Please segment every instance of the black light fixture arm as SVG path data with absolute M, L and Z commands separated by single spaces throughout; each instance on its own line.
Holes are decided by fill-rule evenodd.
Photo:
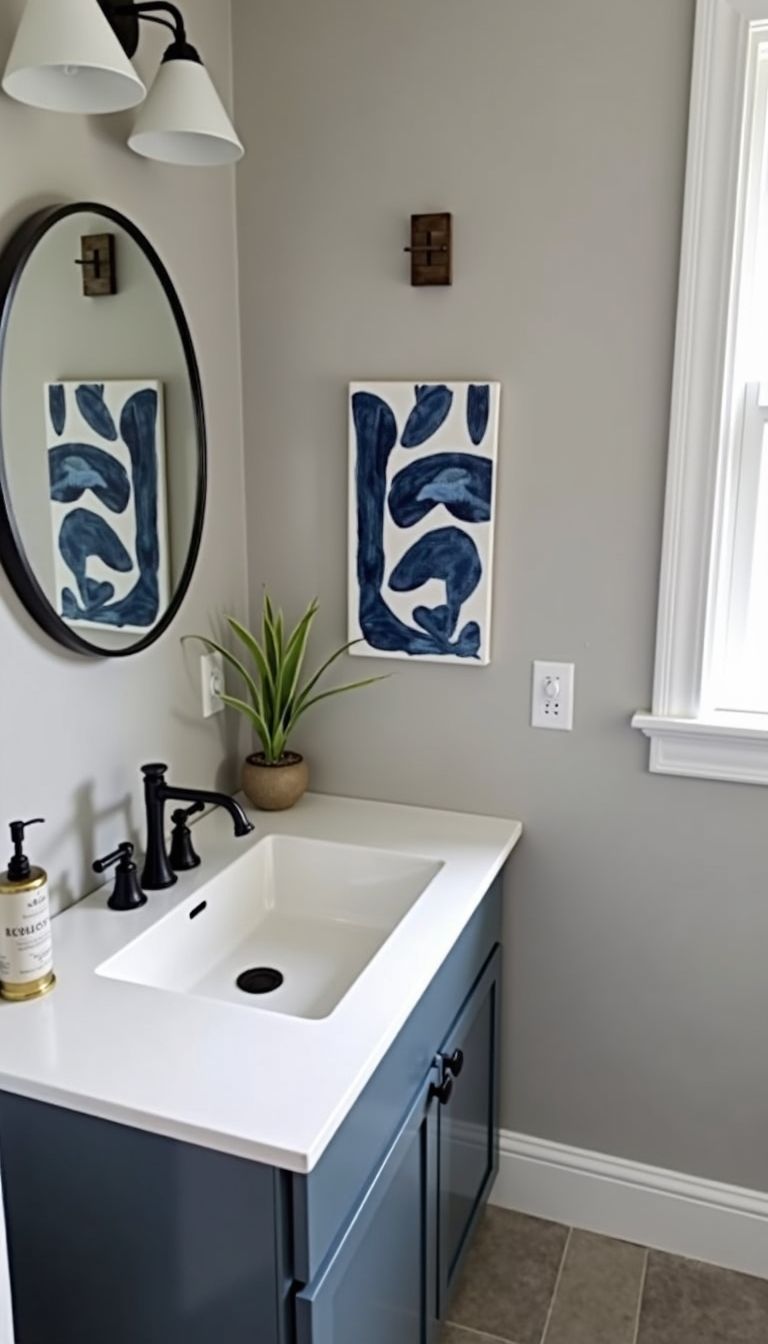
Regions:
M 140 18 L 147 17 L 158 12 L 168 13 L 171 17 L 173 23 L 166 23 L 175 33 L 178 40 L 186 43 L 186 32 L 184 18 L 176 5 L 165 0 L 139 0 L 134 4 L 119 4 L 115 6 L 116 13 L 125 16 L 135 15 Z
M 139 16 L 146 22 L 150 22 L 164 27 L 169 31 L 173 33 L 175 38 L 177 32 L 176 25 L 170 20 L 146 13 Z
M 174 42 L 165 54 L 164 60 L 178 58 L 199 61 L 199 55 L 193 46 L 188 42 L 184 18 L 179 8 L 168 0 L 138 0 L 134 3 L 122 3 L 117 0 L 98 0 L 129 58 L 133 56 L 138 46 L 140 19 L 167 27 L 174 34 Z M 164 19 L 160 14 L 170 16 Z

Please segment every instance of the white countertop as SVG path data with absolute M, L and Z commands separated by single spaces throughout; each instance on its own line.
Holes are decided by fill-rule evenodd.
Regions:
M 301 1173 L 312 1170 L 450 951 L 522 834 L 516 821 L 309 794 L 290 812 L 271 814 L 248 811 L 256 829 L 246 839 L 234 839 L 229 815 L 218 810 L 201 819 L 193 832 L 203 863 L 166 892 L 148 893 L 148 904 L 135 912 L 115 913 L 106 907 L 109 886 L 54 919 L 56 987 L 46 998 L 24 1004 L 0 1003 L 0 1089 Z M 124 982 L 96 974 L 95 968 L 204 885 L 248 848 L 272 833 L 366 845 L 442 860 L 442 868 L 329 1018 L 310 1020 Z

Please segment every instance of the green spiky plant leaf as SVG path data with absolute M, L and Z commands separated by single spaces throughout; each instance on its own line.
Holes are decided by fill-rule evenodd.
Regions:
M 221 655 L 242 682 L 243 695 L 221 695 L 222 702 L 246 717 L 260 739 L 267 764 L 277 764 L 285 757 L 290 736 L 301 717 L 313 706 L 330 697 L 370 685 L 386 678 L 378 675 L 318 692 L 315 688 L 331 666 L 358 641 L 352 641 L 335 650 L 310 677 L 302 681 L 309 637 L 319 607 L 316 599 L 311 602 L 293 630 L 287 632 L 282 611 L 275 608 L 265 591 L 263 605 L 260 638 L 232 616 L 226 618 L 229 627 L 242 649 L 241 658 L 208 636 L 190 636 Z

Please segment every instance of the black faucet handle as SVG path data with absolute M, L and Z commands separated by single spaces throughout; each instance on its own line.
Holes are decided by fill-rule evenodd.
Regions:
M 101 874 L 115 864 L 126 861 L 131 862 L 134 850 L 133 843 L 125 842 L 118 846 L 115 850 L 106 856 L 95 861 L 92 866 L 94 872 Z
M 204 802 L 198 801 L 188 807 L 175 810 L 172 814 L 173 829 L 171 839 L 171 845 L 169 857 L 171 866 L 174 871 L 187 871 L 199 866 L 201 861 L 192 844 L 191 832 L 187 822 L 190 817 L 204 810 Z
M 199 801 L 184 809 L 176 809 L 172 814 L 172 822 L 175 828 L 185 825 L 188 818 L 203 811 L 205 806 L 203 802 Z
M 114 890 L 108 901 L 108 905 L 112 910 L 125 911 L 138 908 L 148 902 L 139 882 L 136 865 L 133 861 L 134 846 L 129 842 L 124 842 L 108 855 L 94 862 L 92 866 L 94 872 L 101 874 L 114 865 L 117 865 Z

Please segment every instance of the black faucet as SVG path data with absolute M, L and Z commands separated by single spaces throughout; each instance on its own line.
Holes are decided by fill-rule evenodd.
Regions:
M 173 786 L 166 782 L 165 774 L 168 767 L 163 764 L 148 764 L 143 766 L 146 813 L 146 858 L 141 880 L 144 890 L 160 890 L 174 885 L 177 879 L 169 861 L 165 840 L 165 802 L 173 800 L 219 806 L 228 811 L 233 821 L 235 836 L 244 836 L 254 829 L 240 805 L 228 795 L 219 792 Z

